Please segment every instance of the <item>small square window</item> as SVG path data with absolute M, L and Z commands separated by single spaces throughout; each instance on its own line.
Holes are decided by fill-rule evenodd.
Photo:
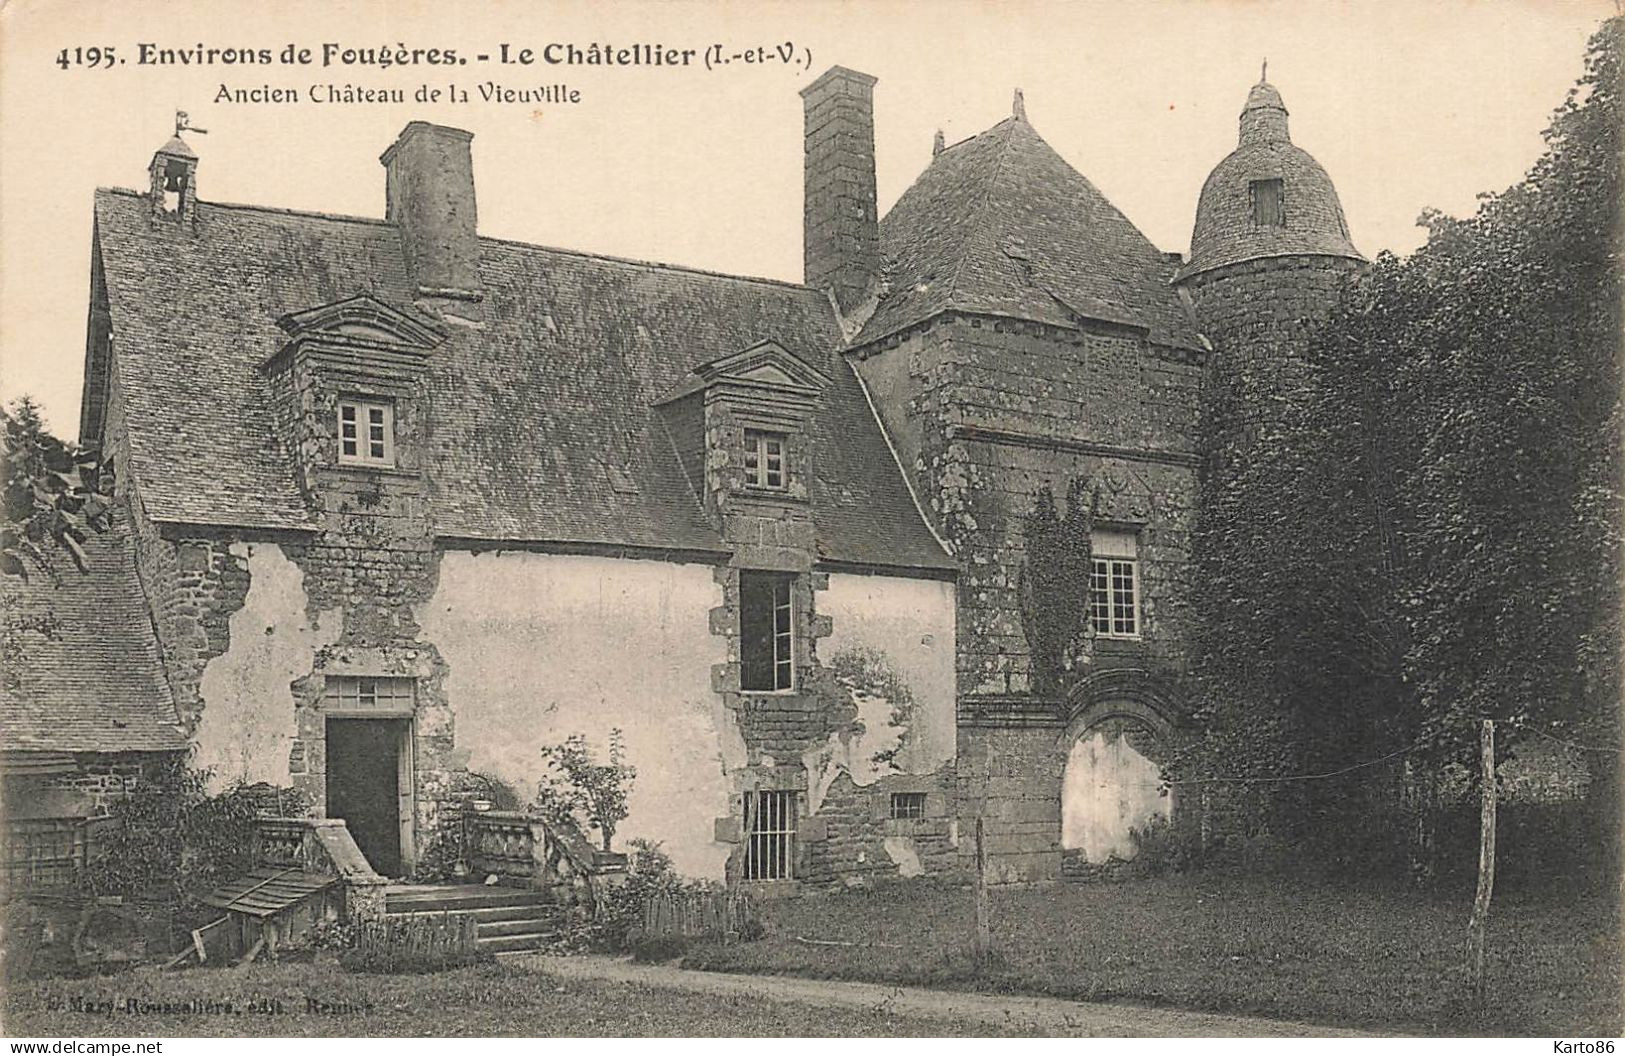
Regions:
M 746 484 L 752 487 L 773 490 L 783 490 L 787 487 L 786 438 L 785 434 L 753 430 L 745 430 L 745 456 Z
M 342 463 L 394 466 L 393 421 L 393 408 L 391 403 L 345 399 L 340 401 L 338 418 L 339 458 Z
M 926 792 L 893 792 L 890 799 L 890 818 L 899 820 L 924 818 L 926 811 Z

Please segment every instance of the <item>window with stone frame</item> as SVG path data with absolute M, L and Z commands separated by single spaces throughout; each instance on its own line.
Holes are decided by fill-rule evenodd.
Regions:
M 1277 227 L 1285 227 L 1283 191 L 1283 181 L 1278 178 L 1250 181 L 1253 217 L 1254 223 L 1260 226 Z
M 746 474 L 746 483 L 749 487 L 767 490 L 785 490 L 787 486 L 787 434 L 761 430 L 747 429 L 745 433 L 744 463 Z
M 797 826 L 800 796 L 797 791 L 775 790 L 757 790 L 744 795 L 746 843 L 743 876 L 746 881 L 790 880 L 794 878 Z
M 1089 590 L 1089 623 L 1098 637 L 1131 639 L 1140 638 L 1142 629 L 1139 610 L 1140 592 L 1136 537 L 1131 532 L 1099 531 L 1093 534 L 1091 545 L 1092 563 Z
M 395 462 L 394 443 L 394 408 L 391 402 L 372 399 L 343 398 L 338 402 L 339 462 L 347 464 L 393 466 Z
M 794 688 L 794 606 L 793 575 L 746 570 L 739 573 L 741 690 L 750 691 L 786 691 Z

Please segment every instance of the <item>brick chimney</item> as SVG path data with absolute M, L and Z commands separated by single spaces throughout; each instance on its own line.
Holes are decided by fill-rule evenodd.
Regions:
M 874 77 L 836 65 L 802 91 L 805 119 L 804 280 L 807 285 L 832 292 L 842 312 L 848 312 L 865 301 L 879 270 L 873 107 Z
M 476 204 L 470 145 L 473 134 L 464 130 L 413 120 L 379 159 L 386 168 L 386 218 L 398 226 L 409 280 L 427 308 L 467 315 L 468 307 L 484 298 L 479 273 L 479 250 L 476 229 Z

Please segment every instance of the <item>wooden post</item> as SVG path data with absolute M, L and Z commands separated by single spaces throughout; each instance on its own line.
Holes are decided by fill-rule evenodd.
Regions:
M 976 931 L 974 949 L 975 960 L 978 967 L 985 965 L 988 961 L 992 946 L 989 913 L 989 903 L 986 874 L 987 870 L 987 858 L 984 834 L 984 822 L 982 817 L 978 816 L 975 823 L 975 854 L 976 858 L 975 897 Z
M 1469 943 L 1474 996 L 1482 1004 L 1486 997 L 1486 941 L 1487 921 L 1494 881 L 1497 798 L 1495 767 L 1494 727 L 1492 720 L 1484 719 L 1481 728 L 1481 841 L 1477 890 L 1469 930 Z

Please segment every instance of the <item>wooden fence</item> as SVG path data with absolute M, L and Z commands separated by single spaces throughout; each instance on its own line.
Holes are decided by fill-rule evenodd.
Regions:
M 656 892 L 645 898 L 643 920 L 645 934 L 651 937 L 719 937 L 725 942 L 740 938 L 757 919 L 754 905 L 749 896 L 734 892 L 709 892 L 687 893 Z
M 475 957 L 478 924 L 472 913 L 446 912 L 388 916 L 378 920 L 361 922 L 357 936 L 357 949 L 351 952 L 349 966 L 359 970 L 386 971 L 408 966 L 429 967 L 449 967 L 469 962 Z

